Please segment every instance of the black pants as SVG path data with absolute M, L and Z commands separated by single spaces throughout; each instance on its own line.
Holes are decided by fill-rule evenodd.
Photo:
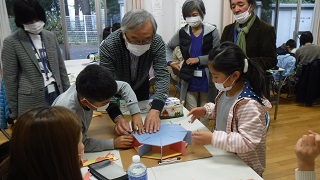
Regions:
M 50 93 L 48 93 L 48 86 L 45 87 L 45 105 L 51 106 L 51 105 L 54 101 L 59 95 L 60 94 L 56 83 L 54 82 L 50 83 L 53 84 L 54 84 L 55 89 L 56 90 Z
M 149 81 L 147 78 L 140 87 L 137 88 L 139 89 L 134 90 L 135 93 L 137 97 L 138 101 L 148 100 L 149 98 L 149 87 L 150 89 Z

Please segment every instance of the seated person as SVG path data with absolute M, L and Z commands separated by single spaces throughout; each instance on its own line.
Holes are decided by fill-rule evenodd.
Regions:
M 303 135 L 297 142 L 295 148 L 295 152 L 297 157 L 298 163 L 298 167 L 295 171 L 295 179 L 298 180 L 316 180 L 315 161 L 315 159 L 319 156 L 320 152 L 320 136 L 319 134 L 312 131 L 311 132 L 310 130 L 308 135 Z
M 289 76 L 293 74 L 295 67 L 296 60 L 295 57 L 290 54 L 286 54 L 284 55 L 279 55 L 277 56 L 278 64 L 277 62 L 277 67 L 285 69 L 284 70 L 282 73 L 282 79 Z M 275 72 L 274 71 L 273 76 L 275 80 L 279 80 L 280 76 L 280 74 L 279 72 Z
M 113 32 L 119 29 L 120 29 L 121 26 L 120 23 L 114 23 L 112 26 L 112 31 L 110 32 Z
M 82 180 L 82 176 L 80 170 L 80 156 L 82 155 L 83 149 L 81 129 L 81 125 L 77 116 L 69 110 L 63 107 L 58 107 L 45 106 L 33 108 L 27 111 L 18 117 L 16 124 L 14 126 L 12 133 L 10 156 L 0 164 L 0 179 L 43 179 L 47 180 L 62 179 Z
M 313 36 L 311 32 L 309 31 L 305 31 L 307 32 L 303 32 L 300 37 L 300 48 L 297 49 L 295 56 L 297 61 L 296 60 L 297 71 L 300 72 L 300 69 L 301 71 L 303 65 L 306 65 L 317 59 L 320 59 L 320 46 L 318 45 L 312 44 L 313 40 Z
M 283 55 L 290 54 L 294 56 L 295 49 L 296 47 L 296 41 L 292 39 L 289 39 L 288 41 L 277 48 L 277 54 L 279 55 Z M 293 50 L 294 52 L 292 52 Z
M 108 26 L 109 27 L 105 27 L 103 30 L 103 35 L 102 40 L 103 40 L 108 37 L 111 33 L 112 29 L 112 27 Z
M 119 92 L 126 102 L 132 116 L 132 126 L 135 132 L 143 133 L 144 130 L 137 99 L 129 84 L 121 81 L 115 81 L 112 77 L 108 70 L 101 66 L 97 65 L 89 65 L 81 71 L 77 77 L 75 84 L 71 85 L 69 89 L 58 97 L 54 102 L 53 105 L 57 105 L 67 107 L 78 115 L 82 121 L 83 131 L 82 129 L 83 137 L 83 142 L 85 146 L 85 152 L 89 152 L 102 151 L 107 149 L 122 148 L 128 148 L 132 146 L 133 138 L 124 134 L 131 132 L 129 124 L 123 117 L 119 108 L 116 103 L 110 101 L 113 96 Z M 92 118 L 93 110 L 107 110 L 110 117 L 115 123 L 115 130 L 120 136 L 114 139 L 99 139 L 88 138 L 87 134 Z

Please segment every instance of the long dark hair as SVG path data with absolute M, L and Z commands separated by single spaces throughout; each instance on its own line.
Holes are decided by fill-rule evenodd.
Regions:
M 14 125 L 11 142 L 11 151 L 9 160 L 8 179 L 60 179 L 82 179 L 79 165 L 78 144 L 80 139 L 81 127 L 78 116 L 66 108 L 57 106 L 53 107 L 46 106 L 34 108 L 24 113 L 17 119 L 17 123 Z
M 239 71 L 241 75 L 238 80 L 242 80 L 247 79 L 251 85 L 255 93 L 261 97 L 262 97 L 266 94 L 265 92 L 266 88 L 265 77 L 264 73 L 261 67 L 254 61 L 249 60 L 240 47 L 231 42 L 225 42 L 216 47 L 209 52 L 208 66 L 212 66 L 215 70 L 223 73 L 228 76 L 229 76 L 236 71 Z M 244 74 L 245 58 L 248 62 L 248 71 Z

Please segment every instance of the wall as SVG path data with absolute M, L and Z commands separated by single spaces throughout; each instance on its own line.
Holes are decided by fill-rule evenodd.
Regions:
M 278 23 L 277 40 L 276 45 L 277 43 L 277 47 L 281 45 L 287 41 L 289 39 L 294 39 L 294 33 L 296 18 L 296 13 L 297 5 L 295 4 L 280 4 L 279 17 Z M 313 13 L 314 4 L 302 4 L 301 12 L 300 15 L 299 34 L 304 31 L 310 31 L 311 29 L 311 25 Z M 275 15 L 274 10 L 273 9 L 272 16 L 273 21 Z M 299 47 L 299 42 L 297 42 L 297 47 Z M 271 23 L 274 24 L 274 22 Z
M 158 25 L 158 28 L 157 33 L 161 35 L 165 42 L 168 42 L 173 35 L 178 29 L 178 27 L 180 23 L 180 18 L 177 14 L 181 15 L 181 9 L 179 6 L 182 2 L 181 7 L 184 1 L 185 0 L 145 0 L 144 3 L 144 9 L 145 9 L 154 15 Z M 222 0 L 217 1 L 207 0 L 203 0 L 204 3 L 206 8 L 206 15 L 204 19 L 205 22 L 211 23 L 217 25 L 218 28 L 221 35 L 222 29 L 221 25 L 222 23 Z M 162 11 L 157 11 L 159 10 L 158 8 L 155 12 L 153 6 L 153 2 L 157 2 L 158 1 L 162 2 Z

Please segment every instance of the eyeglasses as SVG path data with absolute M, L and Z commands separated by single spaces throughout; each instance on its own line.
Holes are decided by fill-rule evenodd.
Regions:
M 125 35 L 127 34 L 124 34 L 124 38 L 128 43 L 136 45 L 142 45 L 151 44 L 153 37 L 149 40 L 145 41 L 132 40 L 132 41 L 128 39 L 129 38 Z

